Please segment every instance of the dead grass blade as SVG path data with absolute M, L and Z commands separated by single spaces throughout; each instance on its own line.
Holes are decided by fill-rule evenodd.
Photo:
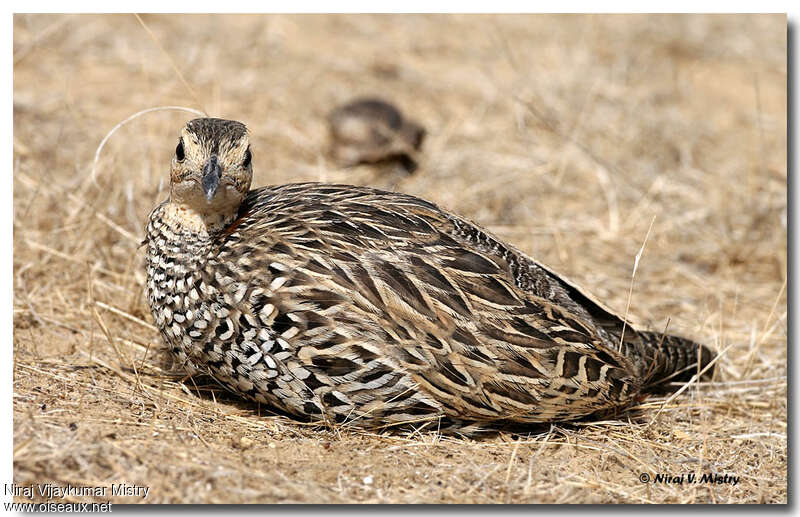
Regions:
M 161 106 L 145 109 L 137 112 L 115 125 L 105 136 L 100 143 L 95 152 L 93 164 L 90 175 L 92 181 L 96 187 L 101 188 L 97 181 L 97 166 L 101 152 L 109 138 L 119 129 L 130 122 L 141 116 L 152 112 L 163 111 L 186 111 L 201 116 L 207 116 L 204 112 L 190 108 L 181 106 Z

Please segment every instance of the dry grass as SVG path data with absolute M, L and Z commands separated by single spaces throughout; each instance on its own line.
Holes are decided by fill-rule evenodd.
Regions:
M 103 486 L 124 481 L 152 487 L 146 502 L 632 502 L 787 502 L 786 351 L 786 19 L 774 16 L 143 16 L 158 45 L 132 16 L 14 16 L 14 481 Z M 154 111 L 115 132 L 101 153 L 96 186 L 89 177 L 96 147 L 113 126 L 141 108 L 180 104 L 248 123 L 254 136 L 255 184 L 318 180 L 369 184 L 422 196 L 475 220 L 575 280 L 620 312 L 626 308 L 633 264 L 653 217 L 657 216 L 636 274 L 629 313 L 638 324 L 678 332 L 725 351 L 712 384 L 692 386 L 675 399 L 651 398 L 611 421 L 559 425 L 521 437 L 503 434 L 476 441 L 435 435 L 380 435 L 349 429 L 330 431 L 277 416 L 172 370 L 143 298 L 140 241 L 147 212 L 165 195 L 166 174 L 177 132 L 190 113 Z M 340 172 L 326 160 L 324 114 L 337 102 L 359 93 L 378 93 L 392 99 L 429 128 L 424 161 L 412 177 L 364 167 Z M 641 474 L 729 473 L 742 477 L 737 486 L 641 484 Z M 114 502 L 138 502 L 142 499 L 115 497 Z

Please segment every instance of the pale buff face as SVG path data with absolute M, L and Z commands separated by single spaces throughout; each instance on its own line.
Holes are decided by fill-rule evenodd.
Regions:
M 184 207 L 200 214 L 225 218 L 235 213 L 248 191 L 252 178 L 252 169 L 249 137 L 246 128 L 238 122 L 216 119 L 196 119 L 189 122 L 182 130 L 171 164 L 170 202 Z

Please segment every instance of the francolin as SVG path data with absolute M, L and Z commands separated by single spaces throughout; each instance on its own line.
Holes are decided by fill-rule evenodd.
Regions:
M 185 124 L 171 164 L 169 199 L 152 210 L 146 230 L 147 296 L 158 328 L 172 353 L 191 372 L 205 372 L 235 393 L 305 419 L 370 427 L 410 424 L 443 429 L 485 429 L 507 425 L 572 420 L 625 405 L 666 382 L 686 382 L 715 357 L 708 348 L 679 337 L 635 329 L 565 279 L 477 225 L 417 197 L 356 186 L 318 183 L 287 184 L 250 190 L 253 157 L 246 127 L 239 122 L 203 117 Z
M 364 163 L 372 164 L 392 162 L 399 163 L 409 174 L 417 169 L 420 150 L 426 134 L 425 129 L 417 123 L 404 117 L 400 110 L 388 102 L 377 98 L 359 98 L 341 106 L 332 111 L 328 118 L 330 137 L 330 155 L 342 168 Z

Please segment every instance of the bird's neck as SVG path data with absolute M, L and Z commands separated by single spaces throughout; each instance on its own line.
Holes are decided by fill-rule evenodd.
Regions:
M 169 201 L 163 206 L 162 218 L 164 222 L 174 229 L 194 234 L 200 239 L 209 238 L 225 229 L 233 222 L 236 217 L 236 213 L 227 214 L 217 213 L 205 213 L 185 204 Z

